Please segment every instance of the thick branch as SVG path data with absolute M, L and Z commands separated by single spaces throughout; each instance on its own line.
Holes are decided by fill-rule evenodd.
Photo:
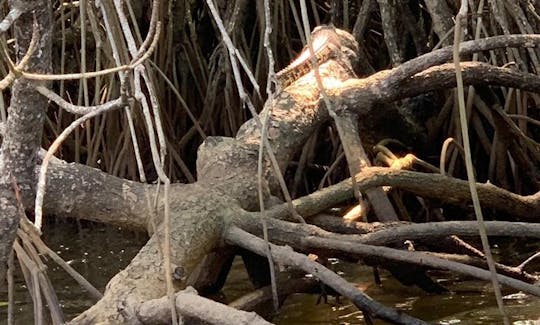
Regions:
M 236 325 L 246 324 L 267 325 L 271 324 L 253 312 L 240 311 L 222 304 L 200 296 L 195 292 L 191 292 L 187 289 L 176 294 L 175 304 L 178 311 L 182 315 L 204 321 L 205 324 L 213 324 L 225 325 L 227 324 Z M 171 322 L 169 307 L 167 297 L 146 301 L 137 308 L 136 317 L 144 324 L 153 324 L 162 323 L 166 324 Z
M 53 215 L 82 218 L 88 220 L 144 231 L 148 229 L 149 218 L 152 214 L 152 203 L 156 194 L 156 186 L 143 184 L 112 176 L 94 168 L 74 163 L 66 163 L 58 159 L 53 159 L 50 164 L 47 179 L 47 190 L 44 202 L 44 209 L 47 214 Z M 182 192 L 182 185 L 177 185 L 177 193 Z M 36 169 L 36 176 L 39 172 L 39 165 Z
M 386 88 L 401 82 L 412 76 L 425 70 L 433 66 L 445 63 L 451 59 L 453 48 L 450 46 L 420 56 L 405 63 L 393 70 L 387 75 L 388 71 L 382 71 L 376 74 L 386 75 L 387 78 L 383 86 Z M 497 36 L 476 40 L 469 41 L 461 43 L 459 50 L 461 56 L 469 55 L 478 52 L 500 48 L 513 47 L 522 47 L 526 48 L 533 47 L 538 47 L 540 44 L 540 35 L 532 34 L 527 35 L 511 35 Z
M 350 79 L 341 85 L 332 88 L 332 94 L 336 100 L 346 102 L 349 110 L 362 114 L 368 113 L 372 103 L 377 102 L 389 102 L 425 93 L 433 90 L 450 88 L 456 86 L 455 70 L 452 64 L 442 64 L 422 71 L 398 83 L 394 71 L 398 68 L 382 73 L 378 73 L 364 79 Z M 537 75 L 494 66 L 479 62 L 463 62 L 461 65 L 464 85 L 476 84 L 506 86 L 535 92 L 539 92 L 540 79 Z
M 471 85 L 495 85 L 509 87 L 530 91 L 536 93 L 540 91 L 540 78 L 538 75 L 490 65 L 485 63 L 477 62 L 463 62 L 460 64 L 462 71 L 462 75 L 464 84 Z M 433 90 L 449 88 L 455 87 L 456 83 L 454 64 L 442 64 L 428 69 L 403 82 L 399 88 L 399 94 L 395 93 L 389 93 L 387 98 L 385 95 L 384 100 L 395 100 L 401 98 L 410 97 Z
M 356 176 L 357 184 L 362 191 L 379 186 L 390 186 L 408 191 L 426 198 L 433 198 L 442 202 L 461 205 L 470 203 L 470 195 L 467 182 L 459 179 L 438 174 L 431 174 L 380 167 L 368 167 Z M 479 183 L 477 185 L 481 202 L 484 207 L 496 209 L 511 214 L 516 217 L 531 221 L 540 221 L 540 192 L 534 195 L 522 196 L 489 184 Z M 311 216 L 333 207 L 337 204 L 353 198 L 352 182 L 348 179 L 293 201 L 296 210 L 304 217 Z M 277 205 L 266 212 L 267 217 L 284 218 L 287 214 L 286 205 Z
M 394 170 L 383 168 L 374 168 L 359 175 L 358 183 L 366 187 L 387 185 L 406 190 L 423 197 L 440 199 L 444 202 L 455 204 L 466 204 L 470 203 L 470 194 L 468 190 L 467 182 L 462 180 L 437 174 L 427 174 L 416 172 L 400 170 Z M 530 196 L 522 196 L 502 189 L 490 184 L 478 183 L 477 186 L 480 200 L 485 208 L 492 208 L 509 213 L 524 220 L 537 221 L 540 214 L 540 202 L 538 194 Z

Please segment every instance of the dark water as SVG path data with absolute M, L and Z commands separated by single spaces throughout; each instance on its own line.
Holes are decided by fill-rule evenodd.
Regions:
M 127 265 L 133 257 L 147 240 L 147 235 L 126 231 L 116 227 L 110 227 L 89 223 L 81 225 L 69 221 L 46 225 L 42 238 L 47 245 L 98 289 L 102 292 L 110 278 Z M 47 273 L 53 285 L 61 304 L 66 320 L 71 319 L 94 303 L 91 297 L 61 268 L 51 261 L 47 263 Z M 27 292 L 25 284 L 16 261 L 17 266 L 15 291 L 16 311 L 15 316 L 16 324 L 33 324 L 33 312 L 32 301 Z M 0 291 L 0 324 L 7 324 L 7 306 L 2 305 L 8 297 L 3 287 Z
M 432 323 L 447 324 L 502 324 L 489 284 L 471 279 L 458 278 L 447 273 L 439 272 L 434 275 L 446 286 L 452 290 L 453 294 L 441 295 L 429 295 L 416 288 L 403 286 L 382 271 L 383 286 L 374 285 L 371 269 L 364 266 L 336 262 L 332 268 L 354 283 L 368 295 L 384 304 L 395 307 L 411 315 Z M 148 238 L 143 234 L 130 232 L 117 228 L 100 226 L 92 224 L 79 227 L 71 223 L 62 223 L 47 227 L 43 238 L 47 244 L 99 289 L 103 290 L 109 279 L 118 271 L 125 267 Z M 279 315 L 272 320 L 276 324 L 288 325 L 299 324 L 364 324 L 362 314 L 345 299 L 329 298 L 328 304 L 317 304 L 317 296 L 298 294 L 287 299 Z M 67 274 L 53 263 L 49 263 L 48 272 L 62 305 L 67 320 L 71 318 L 94 303 Z M 518 296 L 504 302 L 513 324 L 519 325 L 540 324 L 540 299 Z M 223 297 L 230 302 L 251 290 L 246 274 L 240 261 L 236 261 L 223 291 Z M 18 275 L 16 281 L 16 324 L 33 324 L 31 300 L 27 294 L 23 279 Z M 0 324 L 6 324 L 6 292 L 0 290 Z M 511 290 L 502 294 L 512 294 Z
M 390 275 L 381 271 L 383 286 L 374 285 L 371 268 L 359 265 L 354 265 L 340 262 L 332 268 L 338 270 L 344 277 L 353 282 L 367 294 L 371 297 L 388 306 L 393 306 L 413 316 L 432 323 L 445 324 L 502 324 L 500 316 L 489 284 L 485 282 L 480 282 L 473 279 L 467 280 L 456 278 L 449 278 L 449 274 L 438 272 L 435 278 L 442 279 L 441 283 L 455 292 L 444 295 L 430 295 L 414 287 L 407 287 L 394 280 Z M 341 298 L 337 303 L 335 299 L 330 298 L 327 305 L 317 303 L 317 297 L 313 295 L 297 294 L 287 299 L 278 316 L 273 319 L 274 323 L 283 325 L 306 324 L 364 324 L 362 313 L 345 299 Z M 505 299 L 506 310 L 513 323 L 524 325 L 540 324 L 540 298 L 528 297 L 520 297 L 516 299 Z M 235 293 L 236 286 L 240 287 L 245 284 L 247 277 L 242 270 L 242 266 L 239 262 L 236 266 L 235 278 L 229 279 L 229 286 L 225 288 L 225 292 Z M 511 294 L 511 290 L 502 294 Z M 377 325 L 385 322 L 376 322 Z

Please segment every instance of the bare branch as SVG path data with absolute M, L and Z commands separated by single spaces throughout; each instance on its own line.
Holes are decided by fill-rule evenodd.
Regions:
M 306 249 L 323 249 L 338 250 L 352 254 L 357 254 L 361 256 L 375 256 L 402 262 L 412 263 L 418 265 L 427 266 L 439 269 L 444 269 L 471 276 L 487 281 L 491 280 L 491 276 L 490 272 L 479 268 L 438 258 L 422 252 L 401 250 L 378 246 L 374 246 L 355 243 L 337 239 L 319 238 L 312 236 L 302 239 Z M 502 275 L 497 275 L 498 282 L 505 285 L 540 297 L 540 288 L 534 285 Z
M 404 63 L 398 67 L 390 71 L 384 84 L 385 87 L 390 87 L 390 85 L 403 81 L 412 76 L 430 67 L 447 62 L 452 58 L 453 47 L 449 46 L 420 56 Z M 500 48 L 513 47 L 525 47 L 523 48 L 538 47 L 540 44 L 540 35 L 530 35 L 511 35 L 497 36 L 464 42 L 460 44 L 459 54 L 462 56 L 471 54 L 477 52 Z M 387 74 L 389 71 L 382 71 L 376 74 Z
M 60 96 L 54 92 L 43 86 L 36 86 L 35 89 L 41 94 L 58 105 L 61 108 L 73 114 L 79 115 L 83 115 L 92 113 L 96 111 L 104 112 L 118 108 L 123 107 L 127 105 L 126 101 L 121 97 L 99 105 L 91 106 L 81 106 L 72 104 L 66 101 Z
M 460 65 L 464 83 L 468 84 L 495 85 L 515 88 L 535 92 L 540 92 L 540 77 L 537 75 L 502 67 L 498 67 L 480 62 L 462 62 Z M 451 77 L 453 73 L 455 78 L 455 69 L 452 64 L 443 64 L 428 69 L 414 76 L 401 84 L 400 90 L 404 93 L 398 97 L 402 98 L 415 95 L 419 93 L 413 89 L 416 87 L 424 87 L 422 92 L 438 89 L 455 87 L 455 79 Z M 397 98 L 391 95 L 391 100 Z M 384 102 L 388 99 L 381 98 Z
M 11 27 L 15 20 L 17 20 L 20 16 L 22 14 L 26 11 L 18 7 L 13 7 L 4 18 L 0 23 L 0 33 L 5 33 Z
M 189 288 L 175 294 L 175 305 L 178 312 L 182 315 L 198 319 L 203 321 L 208 324 L 224 325 L 231 324 L 229 325 L 244 324 L 268 325 L 272 324 L 253 312 L 241 311 L 206 298 L 199 296 L 193 288 Z M 168 301 L 168 297 L 164 297 L 147 301 L 140 305 L 137 311 L 137 318 L 145 324 L 160 323 L 171 323 Z
M 404 239 L 413 240 L 426 240 L 443 237 L 451 235 L 468 236 L 478 236 L 478 226 L 476 221 L 447 221 L 445 222 L 439 222 L 416 224 L 398 225 L 388 229 L 379 230 L 368 234 L 362 235 L 363 242 L 375 245 L 385 245 L 401 241 Z M 499 236 L 535 238 L 540 239 L 540 224 L 519 222 L 491 221 L 486 221 L 485 224 L 488 236 Z
M 45 191 L 47 167 L 51 158 L 64 140 L 66 139 L 69 134 L 86 121 L 90 119 L 113 109 L 124 107 L 128 104 L 120 98 L 103 106 L 98 106 L 98 108 L 86 114 L 72 122 L 55 140 L 51 145 L 42 161 L 39 178 L 36 191 L 35 206 L 35 225 L 39 232 L 41 231 L 42 219 L 42 208 Z
M 369 167 L 356 176 L 360 191 L 377 186 L 390 186 L 408 191 L 423 197 L 437 199 L 443 202 L 454 204 L 469 204 L 470 198 L 467 182 L 459 179 L 438 174 L 432 174 L 378 167 Z M 537 221 L 540 216 L 540 192 L 534 195 L 524 196 L 519 195 L 490 184 L 477 183 L 480 199 L 486 208 L 492 208 L 509 213 L 524 220 Z M 305 217 L 311 216 L 330 208 L 353 197 L 350 178 L 348 179 L 293 201 L 296 210 Z M 283 205 L 277 205 L 267 211 L 267 216 L 275 218 L 283 218 L 287 216 L 287 208 Z
M 321 280 L 322 282 L 331 287 L 337 292 L 351 300 L 357 307 L 363 311 L 387 321 L 398 324 L 427 324 L 424 322 L 414 318 L 396 310 L 385 306 L 373 300 L 368 296 L 364 294 L 357 288 L 330 270 L 316 262 L 309 259 L 306 255 L 294 252 L 290 247 L 283 247 L 270 244 L 273 259 L 279 263 L 299 268 Z M 228 243 L 242 247 L 255 252 L 259 255 L 265 256 L 266 250 L 266 245 L 264 241 L 232 225 L 225 231 L 224 238 Z
M 151 45 L 145 53 L 139 58 L 134 59 L 130 64 L 102 70 L 93 72 L 80 73 L 62 74 L 43 74 L 26 72 L 22 72 L 22 77 L 33 80 L 51 81 L 62 80 L 66 80 L 85 79 L 98 77 L 113 73 L 132 70 L 141 64 L 150 56 L 157 45 L 159 38 L 161 25 L 158 21 L 156 28 L 156 32 L 153 41 Z

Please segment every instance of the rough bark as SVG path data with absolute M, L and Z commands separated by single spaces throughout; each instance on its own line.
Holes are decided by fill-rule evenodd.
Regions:
M 34 195 L 35 176 L 34 171 L 41 142 L 43 120 L 48 100 L 34 90 L 30 82 L 22 79 L 17 79 L 12 86 L 12 96 L 5 128 L 5 132 L 0 150 L 0 284 L 3 284 L 6 268 L 6 264 L 19 222 L 21 203 L 27 206 L 33 201 Z M 32 37 L 34 21 L 38 32 L 39 42 L 26 67 L 27 71 L 43 73 L 48 73 L 51 69 L 52 13 L 51 2 L 46 0 L 35 1 L 10 1 L 10 7 L 22 9 L 27 11 L 19 17 L 14 25 L 14 31 L 16 42 L 16 54 L 18 61 L 26 54 Z M 17 193 L 21 193 L 20 200 Z

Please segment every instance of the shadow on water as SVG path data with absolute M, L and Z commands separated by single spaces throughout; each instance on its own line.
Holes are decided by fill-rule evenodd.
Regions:
M 445 324 L 502 324 L 490 287 L 489 283 L 455 277 L 443 272 L 434 273 L 435 277 L 454 293 L 443 295 L 429 295 L 414 287 L 405 287 L 382 271 L 382 287 L 374 284 L 371 268 L 365 266 L 339 262 L 335 262 L 332 266 L 334 270 L 353 282 L 368 295 L 386 305 L 393 306 L 411 315 L 432 323 Z M 146 235 L 111 227 L 87 223 L 77 226 L 74 222 L 60 222 L 46 227 L 43 238 L 47 244 L 99 289 L 103 290 L 111 277 L 128 264 L 131 259 L 145 243 L 147 239 Z M 328 298 L 328 304 L 317 304 L 317 296 L 302 294 L 297 294 L 288 298 L 280 312 L 272 321 L 277 324 L 287 325 L 300 324 L 364 324 L 362 313 L 345 299 Z M 48 263 L 48 272 L 61 303 L 66 319 L 70 319 L 93 304 L 92 299 L 60 268 L 52 263 Z M 540 299 L 515 295 L 505 301 L 505 305 L 513 323 L 517 325 L 540 324 Z M 247 276 L 239 259 L 237 259 L 221 296 L 226 301 L 232 301 L 251 290 Z M 16 286 L 16 324 L 33 324 L 33 308 L 21 275 L 17 271 Z M 0 324 L 6 324 L 6 308 L 5 302 L 7 294 L 3 289 L 0 293 Z M 503 294 L 513 294 L 511 290 Z

